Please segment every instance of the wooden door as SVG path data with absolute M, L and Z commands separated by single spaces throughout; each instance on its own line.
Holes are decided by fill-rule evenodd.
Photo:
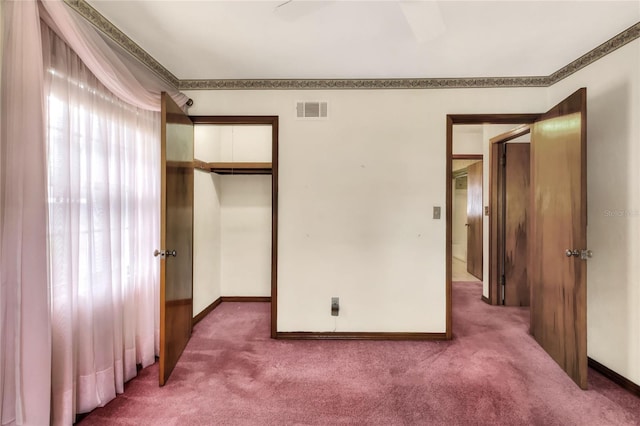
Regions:
M 190 338 L 192 326 L 193 238 L 193 188 L 194 176 L 193 161 L 194 131 L 193 124 L 189 118 L 175 103 L 170 97 L 163 93 L 162 98 L 161 158 L 162 163 L 161 238 L 161 247 L 165 254 L 161 254 L 160 295 L 160 341 L 159 382 L 161 386 L 165 384 Z
M 468 166 L 467 185 L 467 271 L 482 281 L 483 269 L 483 216 L 482 212 L 483 198 L 482 184 L 483 180 L 483 162 L 479 161 Z
M 504 304 L 510 306 L 529 306 L 530 300 L 529 282 L 527 276 L 527 213 L 530 196 L 529 188 L 530 176 L 530 143 L 505 143 L 505 160 L 504 164 L 505 172 L 505 205 L 504 224 L 505 228 L 504 255 Z
M 531 222 L 529 236 L 529 271 L 531 291 L 531 332 L 538 342 L 581 388 L 587 388 L 586 288 L 586 261 L 579 256 L 566 255 L 567 250 L 586 250 L 586 89 L 582 88 L 533 123 L 531 137 Z

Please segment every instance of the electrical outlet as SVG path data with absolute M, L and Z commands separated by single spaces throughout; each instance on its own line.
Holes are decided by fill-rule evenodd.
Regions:
M 332 297 L 331 300 L 331 315 L 334 316 L 338 316 L 339 314 L 339 298 L 337 297 Z

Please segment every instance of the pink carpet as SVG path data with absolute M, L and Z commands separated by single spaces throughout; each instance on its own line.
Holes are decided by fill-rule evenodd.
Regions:
M 301 425 L 365 424 L 370 425 L 640 425 L 640 400 L 590 369 L 589 391 L 581 391 L 540 348 L 528 334 L 528 311 L 524 308 L 491 307 L 480 301 L 481 287 L 478 283 L 453 283 L 454 340 L 446 342 L 296 341 L 277 341 L 269 338 L 269 303 L 224 303 L 196 326 L 191 340 L 167 385 L 160 389 L 157 384 L 158 364 L 141 371 L 139 377 L 128 383 L 125 392 L 105 407 L 96 410 L 80 422 L 81 426 L 98 425 Z

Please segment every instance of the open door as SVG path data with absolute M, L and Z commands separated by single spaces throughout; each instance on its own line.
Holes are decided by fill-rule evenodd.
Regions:
M 531 140 L 531 216 L 529 238 L 529 272 L 531 291 L 531 332 L 535 339 L 581 388 L 586 389 L 587 385 L 586 289 L 586 259 L 589 255 L 586 244 L 587 213 L 586 208 L 586 89 L 582 88 L 545 114 L 532 125 Z
M 190 119 L 166 93 L 162 93 L 161 164 L 162 173 L 161 204 L 161 250 L 156 250 L 156 256 L 160 256 L 160 337 L 159 384 L 163 386 L 173 370 L 191 335 L 192 326 L 193 238 L 193 206 L 194 172 L 193 165 L 194 143 L 194 127 Z
M 468 166 L 467 185 L 467 271 L 481 281 L 483 278 L 483 207 L 483 162 L 479 161 Z
M 530 143 L 504 143 L 505 152 L 503 165 L 504 169 L 504 212 L 502 216 L 503 234 L 504 238 L 503 261 L 504 289 L 503 304 L 509 306 L 530 306 L 530 290 L 527 275 L 527 218 L 530 198 L 529 194 L 530 168 Z

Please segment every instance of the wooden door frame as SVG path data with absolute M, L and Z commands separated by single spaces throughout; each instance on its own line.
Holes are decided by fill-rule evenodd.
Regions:
M 272 220 L 271 243 L 271 308 L 270 331 L 272 338 L 276 338 L 277 332 L 277 276 L 278 254 L 278 189 L 279 163 L 278 159 L 279 145 L 278 141 L 279 127 L 279 116 L 189 116 L 194 124 L 231 125 L 270 125 L 272 130 Z
M 452 197 L 453 193 L 451 175 L 452 177 L 453 144 L 453 126 L 464 124 L 531 124 L 543 114 L 534 112 L 533 114 L 447 114 L 446 119 L 446 213 L 445 219 L 446 221 L 446 270 L 445 275 L 446 297 L 446 339 L 452 339 L 453 334 L 452 327 Z
M 523 135 L 531 133 L 530 124 L 524 124 L 502 134 L 496 136 L 490 139 L 489 168 L 489 209 L 490 213 L 489 220 L 489 298 L 482 297 L 484 302 L 494 305 L 501 305 L 500 294 L 500 259 L 504 257 L 505 248 L 503 244 L 498 243 L 505 240 L 505 229 L 501 225 L 506 220 L 505 216 L 504 181 L 504 170 L 500 165 L 499 159 L 502 155 L 504 151 L 506 143 Z

